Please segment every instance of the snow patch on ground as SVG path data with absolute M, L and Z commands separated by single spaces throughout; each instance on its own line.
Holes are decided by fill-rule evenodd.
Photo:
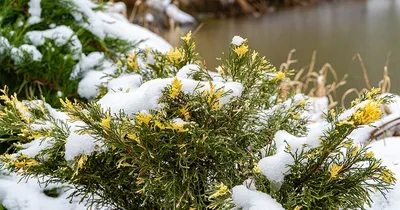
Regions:
M 370 144 L 370 150 L 374 152 L 376 158 L 382 159 L 382 164 L 386 166 L 395 173 L 395 178 L 400 181 L 400 155 L 399 151 L 400 145 L 400 137 L 391 137 L 380 140 L 376 141 Z M 389 191 L 386 196 L 387 198 L 386 200 L 380 193 L 372 194 L 372 200 L 373 202 L 371 207 L 366 207 L 366 209 L 371 210 L 398 210 L 400 207 L 400 183 L 398 180 L 393 189 Z
M 65 191 L 67 188 L 61 185 L 50 185 L 46 187 L 39 184 L 37 179 L 33 178 L 26 180 L 25 179 L 21 180 L 22 177 L 15 174 L 7 175 L 2 175 L 0 170 L 0 202 L 3 206 L 9 210 L 55 210 L 53 209 L 62 210 L 86 210 L 88 207 L 84 205 L 85 200 L 83 203 L 79 203 L 80 199 L 78 198 L 73 199 L 71 203 L 68 197 L 71 194 L 67 191 Z M 60 188 L 57 193 L 61 194 L 56 198 L 50 197 L 44 194 L 44 190 L 49 189 Z M 102 209 L 106 210 L 108 208 L 95 208 L 98 210 Z

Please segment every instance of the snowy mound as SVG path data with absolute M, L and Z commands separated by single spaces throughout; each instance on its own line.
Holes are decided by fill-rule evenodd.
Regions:
M 132 75 L 125 75 L 123 79 L 119 79 L 121 86 L 129 87 L 126 85 L 122 85 L 121 80 L 129 79 L 128 77 L 133 78 L 129 92 L 125 91 L 111 92 L 108 93 L 98 102 L 103 109 L 111 109 L 111 113 L 115 114 L 122 110 L 124 110 L 126 114 L 132 115 L 141 111 L 146 111 L 146 112 L 160 108 L 159 100 L 162 95 L 162 91 L 173 82 L 173 78 L 157 79 L 151 80 L 141 85 L 141 77 Z M 194 93 L 194 91 L 202 92 L 206 90 L 210 90 L 210 83 L 208 82 L 198 81 L 188 78 L 188 75 L 183 73 L 191 69 L 198 70 L 199 67 L 195 65 L 187 65 L 177 72 L 177 76 L 182 84 L 182 92 L 189 94 Z M 222 82 L 215 80 L 212 82 L 216 89 L 223 88 L 225 92 L 230 92 L 230 94 L 220 98 L 220 103 L 224 104 L 228 102 L 230 98 L 240 96 L 243 89 L 243 87 L 240 83 L 234 82 Z M 112 86 L 115 82 L 111 82 Z
M 67 197 L 71 194 L 65 191 L 66 187 L 65 189 L 59 187 L 63 187 L 54 185 L 45 187 L 38 184 L 38 180 L 33 179 L 27 180 L 29 181 L 24 180 L 18 181 L 22 178 L 20 176 L 13 174 L 9 176 L 0 176 L 0 203 L 5 207 L 10 210 L 55 210 L 53 209 L 62 210 L 84 210 L 88 208 L 82 203 L 79 203 L 79 199 L 74 199 L 71 203 Z M 60 189 L 56 191 L 59 193 L 59 196 L 55 198 L 45 195 L 44 190 L 50 190 L 56 188 L 56 187 Z M 1 210 L 1 204 L 0 207 Z
M 375 156 L 383 161 L 382 164 L 386 165 L 387 167 L 395 173 L 395 178 L 400 181 L 400 155 L 399 151 L 400 145 L 400 137 L 390 137 L 374 142 L 370 144 L 370 150 L 374 152 Z M 366 207 L 367 209 L 374 210 L 396 210 L 400 208 L 400 183 L 397 182 L 392 190 L 389 191 L 386 196 L 387 199 L 379 193 L 373 194 L 372 197 L 373 202 L 371 207 Z

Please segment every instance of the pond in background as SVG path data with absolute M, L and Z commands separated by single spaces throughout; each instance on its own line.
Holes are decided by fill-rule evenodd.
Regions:
M 204 59 L 211 70 L 220 64 L 215 58 L 222 56 L 222 52 L 227 51 L 229 43 L 233 36 L 238 35 L 248 39 L 250 47 L 258 51 L 269 58 L 273 64 L 278 66 L 287 59 L 288 53 L 291 49 L 296 49 L 294 56 L 300 62 L 292 67 L 300 68 L 310 63 L 313 50 L 317 51 L 316 71 L 326 62 L 330 63 L 337 72 L 340 77 L 349 73 L 347 85 L 339 90 L 339 94 L 352 87 L 360 89 L 365 87 L 362 71 L 358 60 L 352 60 L 356 53 L 360 53 L 363 59 L 373 86 L 377 86 L 383 75 L 383 69 L 390 51 L 391 54 L 388 67 L 392 83 L 391 92 L 400 94 L 400 85 L 398 81 L 400 77 L 400 0 L 356 0 L 341 2 L 320 4 L 316 6 L 300 7 L 268 14 L 260 18 L 250 18 L 206 20 L 202 28 L 196 35 L 197 50 Z

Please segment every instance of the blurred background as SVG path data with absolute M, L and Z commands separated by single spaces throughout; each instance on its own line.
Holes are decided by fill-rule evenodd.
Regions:
M 219 65 L 218 57 L 223 57 L 222 52 L 226 52 L 233 36 L 238 35 L 248 39 L 250 47 L 264 55 L 276 66 L 287 61 L 289 52 L 293 49 L 297 50 L 292 55 L 292 59 L 297 60 L 289 67 L 297 70 L 302 68 L 306 71 L 312 68 L 317 73 L 324 68 L 329 68 L 330 72 L 326 80 L 334 80 L 337 84 L 343 76 L 348 74 L 347 83 L 337 90 L 338 95 L 351 94 L 352 87 L 358 90 L 370 86 L 378 86 L 380 81 L 386 80 L 386 90 L 395 93 L 400 93 L 400 84 L 396 82 L 400 77 L 400 40 L 400 0 L 343 0 L 339 1 L 321 0 L 175 0 L 123 0 L 127 7 L 120 5 L 121 12 L 128 17 L 130 21 L 144 26 L 162 36 L 172 44 L 178 46 L 180 41 L 179 37 L 190 30 L 194 32 L 197 45 L 197 50 L 204 59 L 209 69 L 213 69 Z M 118 2 L 115 2 L 117 8 Z

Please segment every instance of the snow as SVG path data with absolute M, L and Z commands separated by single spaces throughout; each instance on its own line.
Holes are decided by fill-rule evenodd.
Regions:
M 63 95 L 64 94 L 60 91 L 57 91 L 57 97 L 61 98 Z
M 79 203 L 81 199 L 78 197 L 74 198 L 71 203 L 68 197 L 70 194 L 67 190 L 69 186 L 59 185 L 55 185 L 53 184 L 46 187 L 38 184 L 38 179 L 32 177 L 28 180 L 22 180 L 21 181 L 22 177 L 16 174 L 11 174 L 6 176 L 2 176 L 0 170 L 0 202 L 3 206 L 9 210 L 55 210 L 53 209 L 62 210 L 85 210 L 88 208 L 84 204 L 85 200 L 83 203 Z M 56 188 L 60 188 L 56 191 L 60 194 L 57 198 L 50 197 L 44 194 L 44 190 L 50 190 Z M 108 208 L 94 208 L 98 210 Z
M 264 157 L 259 161 L 258 166 L 262 174 L 271 181 L 272 186 L 274 190 L 279 190 L 284 178 L 285 174 L 288 171 L 287 164 L 293 164 L 293 158 L 284 150 L 287 149 L 293 152 L 302 148 L 304 144 L 309 145 L 305 148 L 305 152 L 310 148 L 315 147 L 319 145 L 319 136 L 323 135 L 323 131 L 329 129 L 331 125 L 320 116 L 328 111 L 327 106 L 328 100 L 324 98 L 315 98 L 312 102 L 311 110 L 307 113 L 310 115 L 320 115 L 308 124 L 308 133 L 306 137 L 297 137 L 290 134 L 285 131 L 278 131 L 273 138 L 277 149 L 275 155 Z M 397 149 L 400 148 L 400 137 L 390 137 L 375 141 L 369 145 L 371 151 L 373 151 L 378 159 L 382 159 L 382 164 L 386 166 L 395 173 L 396 179 L 400 180 L 400 154 Z M 266 204 L 272 199 L 269 197 L 258 196 L 263 192 L 256 192 L 251 187 L 237 186 L 233 190 L 233 200 L 236 205 L 245 209 L 256 209 L 259 205 L 261 209 L 267 209 L 266 207 L 272 204 Z M 387 105 L 392 114 L 384 116 L 379 120 L 373 123 L 372 126 L 363 126 L 353 131 L 349 136 L 357 143 L 365 143 L 370 137 L 372 131 L 377 127 L 379 127 L 400 117 L 400 109 L 399 96 L 394 96 L 394 103 Z M 398 182 L 391 191 L 386 195 L 387 199 L 379 193 L 373 194 L 372 197 L 373 202 L 372 207 L 364 206 L 370 210 L 396 210 L 400 205 L 400 185 Z M 369 101 L 365 101 L 349 109 L 338 117 L 341 120 L 345 120 L 360 108 L 364 106 Z M 394 131 L 389 131 L 384 135 L 392 135 Z M 302 96 L 297 96 L 298 100 L 301 100 Z M 249 194 L 254 192 L 259 193 L 254 195 Z M 283 103 L 291 104 L 288 101 Z M 390 127 L 391 123 L 386 126 Z M 259 203 L 265 202 L 264 205 Z M 261 199 L 254 199 L 256 197 Z
M 100 38 L 103 39 L 107 37 L 114 37 L 133 42 L 143 41 L 137 47 L 144 49 L 148 47 L 157 50 L 161 52 L 167 52 L 172 46 L 163 39 L 155 34 L 144 28 L 126 21 L 122 21 L 111 14 L 100 11 L 96 11 L 92 10 L 97 6 L 94 3 L 88 0 L 71 0 L 79 9 L 81 13 L 75 13 L 73 14 L 76 21 L 81 22 L 83 27 L 84 27 Z M 82 16 L 88 17 L 89 23 L 82 22 Z
M 167 52 L 172 46 L 159 36 L 142 27 L 130 23 L 125 19 L 122 20 L 114 14 L 108 12 L 96 11 L 93 10 L 97 5 L 88 0 L 72 0 L 78 8 L 78 12 L 73 13 L 74 19 L 84 27 L 100 38 L 113 37 L 132 42 L 137 42 L 142 41 L 138 44 L 138 48 L 145 49 L 148 47 L 161 52 Z M 80 60 L 71 73 L 71 79 L 76 79 L 82 77 L 78 86 L 78 94 L 82 97 L 92 101 L 99 93 L 98 86 L 106 83 L 113 79 L 108 77 L 117 71 L 117 66 L 113 65 L 111 61 L 104 57 L 104 53 L 97 52 L 93 52 L 88 55 L 83 54 L 79 54 Z M 123 7 L 116 2 L 112 11 L 121 9 Z M 89 22 L 83 22 L 83 17 L 87 18 Z M 115 84 L 115 80 L 111 85 L 111 86 Z M 129 86 L 125 84 L 124 88 Z
M 120 110 L 124 110 L 125 114 L 132 115 L 141 111 L 145 111 L 156 110 L 163 106 L 158 103 L 163 91 L 168 85 L 172 84 L 173 78 L 166 78 L 164 79 L 156 79 L 148 81 L 143 84 L 138 88 L 127 93 L 125 92 L 109 92 L 101 99 L 98 102 L 103 109 L 110 109 L 112 114 L 117 114 Z M 216 89 L 223 88 L 225 92 L 232 91 L 232 93 L 220 98 L 220 103 L 222 105 L 228 102 L 230 98 L 240 96 L 243 89 L 243 87 L 240 83 L 234 82 L 228 82 L 226 83 L 215 83 Z M 182 87 L 182 91 L 191 95 L 195 89 L 199 85 L 203 86 L 197 91 L 201 92 L 210 89 L 210 83 L 188 79 L 181 79 Z M 118 101 L 118 103 L 114 102 Z
M 393 97 L 392 100 L 394 102 L 387 104 L 387 106 L 391 113 L 396 113 L 400 112 L 400 96 L 393 94 L 382 94 L 383 97 L 389 95 Z
M 7 49 L 8 50 L 10 47 L 10 45 L 8 39 L 2 36 L 0 36 L 0 55 L 5 53 Z
M 80 70 L 82 71 L 84 75 L 78 85 L 78 94 L 83 97 L 90 100 L 95 98 L 99 93 L 98 86 L 99 86 L 103 83 L 105 83 L 111 79 L 112 78 L 106 77 L 109 75 L 114 74 L 117 69 L 111 62 L 107 61 L 103 61 L 103 64 L 98 68 L 103 68 L 100 70 L 91 70 L 87 71 L 87 69 L 93 69 L 88 67 L 91 65 L 86 66 L 85 65 L 86 64 L 96 64 L 95 62 L 91 63 L 92 59 L 88 59 L 87 63 L 83 62 L 79 65 L 84 65 L 85 67 Z
M 372 132 L 376 130 L 377 128 L 381 128 L 381 131 L 375 133 L 378 138 L 383 138 L 388 136 L 392 136 L 394 132 L 400 129 L 394 125 L 399 122 L 398 118 L 400 118 L 400 97 L 394 94 L 393 102 L 386 105 L 391 113 L 387 115 L 383 115 L 380 119 L 370 125 L 365 125 L 358 128 L 353 131 L 349 136 L 349 138 L 353 139 L 355 143 L 365 143 L 370 139 Z M 364 101 L 349 109 L 339 116 L 339 120 L 345 120 L 360 108 L 364 106 L 368 101 Z M 381 96 L 387 95 L 386 93 Z
M 361 127 L 354 130 L 348 137 L 353 139 L 355 143 L 364 143 L 370 139 L 372 132 L 377 129 L 375 128 L 382 127 L 384 131 L 385 132 L 377 132 L 377 134 L 382 134 L 383 136 L 382 137 L 388 136 L 392 136 L 394 132 L 393 130 L 387 130 L 384 128 L 388 128 L 392 125 L 395 125 L 396 122 L 398 123 L 400 121 L 394 121 L 395 120 L 400 117 L 400 112 L 396 112 L 396 113 L 386 116 L 383 117 L 379 120 L 375 122 L 370 125 L 366 125 L 362 126 Z M 394 123 L 389 123 L 392 122 Z
M 46 40 L 47 39 L 54 40 L 55 45 L 59 47 L 68 44 L 69 49 L 73 52 L 74 59 L 79 60 L 82 52 L 82 45 L 80 41 L 76 35 L 75 35 L 73 30 L 70 27 L 62 25 L 63 26 L 58 26 L 54 28 L 42 31 L 32 31 L 28 32 L 25 36 L 27 40 L 29 40 L 32 44 L 36 46 L 40 46 L 44 44 Z
M 125 3 L 123 2 L 114 2 L 116 3 L 112 3 L 110 7 L 106 10 L 110 13 L 125 13 L 127 12 L 127 8 Z
M 279 189 L 282 184 L 283 183 L 285 174 L 288 170 L 287 165 L 291 164 L 293 163 L 293 159 L 290 155 L 290 154 L 283 152 L 282 152 L 277 153 L 277 154 L 263 158 L 258 164 L 259 170 L 260 168 L 261 173 L 265 175 L 267 179 L 271 181 L 271 183 L 276 190 L 280 190 Z
M 179 9 L 176 5 L 172 4 L 169 4 L 165 9 L 167 15 L 176 22 L 180 23 L 181 24 L 189 24 L 194 23 L 196 22 L 194 18 L 190 15 L 186 13 Z
M 19 48 L 12 47 L 11 50 L 11 54 L 15 62 L 18 63 L 24 58 L 25 53 L 26 53 L 30 56 L 32 60 L 37 61 L 41 61 L 42 57 L 42 55 L 35 46 L 26 44 L 22 44 Z
M 20 63 L 25 52 L 29 54 L 34 61 L 41 61 L 43 55 L 36 47 L 44 45 L 47 39 L 53 40 L 56 46 L 59 47 L 66 45 L 73 54 L 73 58 L 78 61 L 71 73 L 70 79 L 80 79 L 78 87 L 78 94 L 82 97 L 92 101 L 99 93 L 98 86 L 106 83 L 111 80 L 110 75 L 114 74 L 117 68 L 110 59 L 101 52 L 93 52 L 87 55 L 82 52 L 82 44 L 78 37 L 70 27 L 63 25 L 57 26 L 53 23 L 49 25 L 50 29 L 38 31 L 30 31 L 26 33 L 24 41 L 27 42 L 19 47 L 11 46 L 6 38 L 0 36 L 0 54 L 4 54 L 10 49 L 12 57 L 16 63 Z M 124 40 L 134 43 L 138 43 L 137 47 L 140 49 L 145 49 L 149 47 L 159 52 L 166 53 L 172 46 L 159 36 L 140 26 L 130 23 L 127 19 L 116 13 L 127 8 L 122 2 L 114 3 L 107 11 L 93 10 L 99 6 L 89 0 L 70 0 L 78 8 L 71 13 L 77 23 L 90 31 L 100 39 L 111 38 L 115 38 Z M 31 0 L 29 3 L 29 12 L 31 15 L 30 19 L 35 23 L 40 20 L 41 11 L 40 0 Z M 147 60 L 150 62 L 152 58 L 150 55 Z M 168 1 L 165 7 L 171 3 Z M 131 51 L 137 50 L 136 48 Z
M 138 88 L 141 86 L 143 78 L 142 77 L 142 76 L 135 74 L 132 74 L 128 75 L 122 75 L 117 78 L 113 79 L 110 80 L 107 87 L 108 89 L 108 91 L 115 91 L 119 90 L 124 92 L 128 92 Z
M 146 0 L 146 5 L 152 8 L 161 12 L 165 12 L 167 15 L 169 17 L 176 22 L 180 24 L 192 24 L 196 22 L 195 18 L 189 14 L 179 9 L 176 5 L 172 4 L 171 5 L 171 0 Z M 146 20 L 151 23 L 154 19 L 154 17 L 147 17 L 147 14 L 146 16 Z
M 187 79 L 191 78 L 190 75 L 196 72 L 200 71 L 200 67 L 198 65 L 194 64 L 189 64 L 184 66 L 178 71 L 178 72 L 176 76 L 179 78 Z
M 95 70 L 99 68 L 104 68 L 104 66 L 105 66 L 103 62 L 105 59 L 104 53 L 102 52 L 93 52 L 87 55 L 83 54 L 82 53 L 80 61 L 76 64 L 76 65 L 70 76 L 72 80 L 73 79 L 74 79 L 85 74 L 87 72 L 91 70 Z M 109 62 L 105 64 L 109 64 Z
M 53 40 L 57 47 L 67 45 L 78 62 L 71 74 L 71 79 L 82 78 L 78 86 L 78 95 L 90 100 L 95 98 L 99 93 L 98 86 L 105 84 L 109 92 L 97 102 L 104 109 L 110 109 L 112 114 L 117 114 L 122 110 L 131 117 L 139 112 L 147 112 L 158 109 L 164 106 L 158 102 L 165 88 L 172 83 L 173 78 L 154 79 L 144 82 L 142 76 L 135 74 L 122 74 L 116 78 L 109 76 L 116 72 L 117 68 L 102 52 L 93 52 L 87 55 L 82 53 L 82 44 L 69 26 L 50 24 L 51 29 L 40 31 L 29 31 L 24 38 L 31 44 L 24 44 L 19 47 L 11 46 L 5 37 L 0 36 L 0 55 L 10 51 L 16 63 L 20 62 L 26 52 L 32 60 L 41 61 L 42 55 L 36 47 L 44 44 L 47 39 Z M 139 44 L 139 48 L 144 49 L 149 47 L 162 52 L 166 52 L 172 47 L 165 40 L 144 28 L 130 23 L 125 19 L 115 13 L 126 11 L 126 6 L 122 3 L 116 3 L 105 12 L 93 10 L 97 5 L 88 0 L 71 0 L 79 9 L 73 13 L 73 17 L 83 26 L 101 39 L 109 37 L 118 38 L 133 42 L 144 41 Z M 293 163 L 293 159 L 285 150 L 295 151 L 302 148 L 306 144 L 305 150 L 319 145 L 319 136 L 323 135 L 323 131 L 329 129 L 329 124 L 324 118 L 324 114 L 328 112 L 329 99 L 325 97 L 317 97 L 307 104 L 307 111 L 303 114 L 310 118 L 307 137 L 296 137 L 285 131 L 278 131 L 274 136 L 274 141 L 277 149 L 275 155 L 262 158 L 258 163 L 261 173 L 269 179 L 275 191 L 279 189 L 288 170 L 287 165 Z M 10 176 L 0 176 L 0 203 L 10 210 L 18 209 L 23 210 L 50 209 L 71 210 L 86 209 L 86 207 L 74 201 L 70 204 L 67 199 L 68 193 L 63 193 L 57 198 L 51 198 L 44 195 L 43 190 L 34 180 L 18 183 L 19 177 L 14 174 Z M 232 189 L 234 204 L 246 210 L 282 210 L 282 206 L 267 194 L 257 191 L 253 180 L 247 179 L 243 184 Z M 79 122 L 69 123 L 70 132 L 65 144 L 65 160 L 70 161 L 83 154 L 88 155 L 96 151 L 100 152 L 104 151 L 104 143 L 87 134 L 80 134 L 76 131 L 86 124 Z M 370 150 L 374 152 L 376 157 L 382 159 L 384 164 L 394 171 L 398 180 L 400 179 L 400 154 L 398 150 L 400 143 L 400 137 L 383 138 L 372 143 Z M 372 131 L 381 126 L 389 127 L 394 125 L 393 121 L 400 117 L 400 96 L 395 96 L 394 103 L 387 105 L 387 109 L 392 112 L 370 126 L 363 126 L 353 131 L 349 136 L 357 143 L 364 143 L 368 141 Z M 192 73 L 200 71 L 200 66 L 193 64 L 189 64 L 179 69 L 176 76 L 182 84 L 182 92 L 189 94 L 194 94 L 195 88 L 201 86 L 197 91 L 202 92 L 210 89 L 210 82 L 197 81 L 190 77 Z M 195 19 L 172 4 L 170 0 L 146 0 L 147 5 L 165 12 L 173 20 L 180 23 L 194 23 Z M 400 184 L 398 183 L 387 195 L 388 200 L 378 193 L 372 195 L 373 203 L 371 209 L 390 210 L 399 209 L 400 203 Z M 208 72 L 216 89 L 221 88 L 230 93 L 219 100 L 221 105 L 228 103 L 231 98 L 241 96 L 243 89 L 242 84 L 235 82 L 224 82 L 220 74 L 213 72 Z M 18 153 L 33 157 L 37 156 L 43 149 L 51 147 L 54 143 L 52 138 L 41 137 L 22 145 L 22 149 Z M 28 20 L 28 24 L 35 24 L 41 21 L 41 0 L 30 0 L 28 12 L 32 15 Z M 265 111 L 266 116 L 278 110 L 284 112 L 292 105 L 308 98 L 299 93 L 295 97 Z M 57 110 L 42 102 L 53 118 L 65 122 L 69 119 L 66 114 Z M 52 124 L 48 122 L 35 122 L 30 125 L 33 130 L 46 129 L 51 128 Z M 339 119 L 344 120 L 367 102 L 363 102 L 339 115 Z M 231 45 L 241 46 L 246 40 L 239 36 L 234 36 Z M 385 132 L 381 137 L 386 137 L 391 135 L 400 128 L 395 128 Z M 153 63 L 155 58 L 150 55 L 146 57 L 148 63 Z M 185 123 L 182 119 L 176 117 L 173 121 L 178 124 Z M 155 17 L 146 17 L 150 23 Z M 58 96 L 62 96 L 61 91 Z
M 64 121 L 68 119 L 69 118 L 67 114 L 63 112 L 57 110 L 51 107 L 49 104 L 45 103 L 44 104 L 45 108 L 47 109 L 51 117 L 52 117 L 57 120 Z
M 171 0 L 147 0 L 146 3 L 147 6 L 151 7 L 160 11 L 163 11 L 170 3 L 171 5 Z
M 145 19 L 146 21 L 152 23 L 150 22 L 154 22 L 155 18 L 154 17 L 151 13 L 146 13 L 145 15 Z
M 146 63 L 152 65 L 156 64 L 155 63 L 155 57 L 153 53 L 152 52 L 148 52 L 146 58 Z M 139 64 L 140 64 L 141 59 L 138 60 Z
M 231 44 L 238 46 L 239 46 L 243 45 L 241 44 L 246 40 L 239 36 L 234 36 L 232 40 Z
M 376 158 L 382 159 L 382 164 L 386 166 L 394 172 L 396 180 L 400 180 L 400 155 L 399 151 L 400 145 L 400 137 L 392 137 L 386 138 L 381 140 L 372 142 L 370 145 L 370 150 L 374 153 Z M 386 194 L 387 200 L 380 193 L 372 194 L 372 200 L 373 202 L 371 207 L 366 207 L 366 209 L 371 210 L 398 210 L 400 206 L 400 185 L 399 181 L 395 185 L 393 189 Z
M 310 148 L 319 146 L 319 136 L 323 135 L 324 130 L 329 129 L 329 125 L 326 121 L 319 123 L 313 123 L 307 126 L 309 131 L 306 137 L 297 137 L 292 135 L 285 131 L 279 131 L 275 134 L 274 139 L 276 146 L 276 154 L 271 156 L 265 157 L 259 161 L 258 166 L 260 169 L 261 173 L 265 175 L 271 182 L 276 190 L 278 190 L 283 182 L 285 174 L 288 170 L 287 165 L 292 164 L 294 159 L 287 153 L 284 151 L 288 148 L 292 152 L 296 152 L 296 150 L 300 150 L 305 144 L 309 147 L 304 148 L 306 152 Z
M 51 147 L 54 143 L 53 141 L 52 143 L 52 138 L 47 138 L 41 137 L 23 145 L 23 149 L 18 152 L 19 154 L 23 154 L 28 156 L 29 158 L 33 158 L 40 153 L 41 150 Z
M 65 144 L 65 155 L 64 157 L 66 161 L 70 161 L 74 160 L 77 156 L 84 154 L 84 155 L 88 155 L 95 151 L 99 151 L 104 150 L 103 143 L 93 138 L 93 137 L 88 134 L 78 134 L 77 131 L 81 129 L 81 127 L 86 125 L 82 122 L 77 122 L 73 123 L 71 128 L 70 129 L 70 135 L 69 135 Z
M 249 189 L 245 186 L 243 185 L 239 185 L 241 186 L 237 186 L 232 189 L 232 197 L 233 201 L 237 207 L 240 207 L 244 209 L 242 210 L 284 210 L 284 208 L 277 201 L 266 194 L 258 191 L 254 191 Z
M 310 110 L 310 120 L 314 121 L 323 120 L 324 118 L 323 116 L 327 113 L 329 109 L 328 107 L 329 103 L 329 99 L 326 97 L 315 97 L 317 98 L 312 98 L 312 106 Z
M 28 3 L 29 8 L 28 11 L 31 16 L 27 21 L 28 24 L 31 25 L 35 24 L 40 22 L 41 18 L 41 16 L 40 18 L 42 10 L 41 7 L 41 0 L 30 0 Z

